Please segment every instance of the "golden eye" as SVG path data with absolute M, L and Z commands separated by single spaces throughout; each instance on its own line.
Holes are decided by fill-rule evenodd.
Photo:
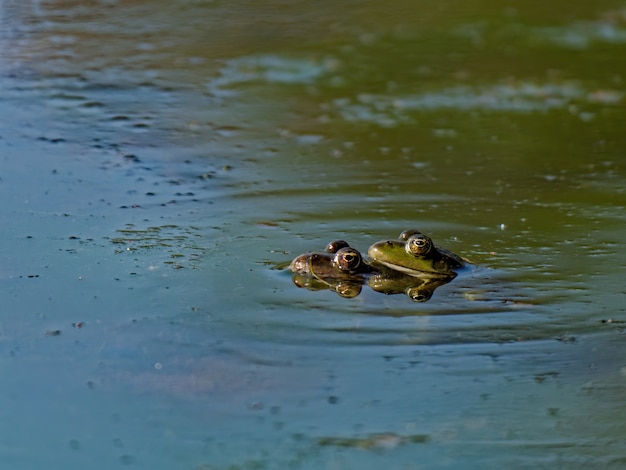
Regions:
M 343 271 L 352 271 L 358 269 L 360 266 L 362 261 L 361 254 L 355 249 L 349 247 L 345 247 L 338 250 L 335 256 L 335 262 L 338 268 Z
M 416 234 L 410 236 L 407 240 L 405 245 L 405 249 L 407 253 L 415 256 L 423 256 L 427 254 L 431 250 L 432 246 L 432 240 L 428 237 L 422 234 Z

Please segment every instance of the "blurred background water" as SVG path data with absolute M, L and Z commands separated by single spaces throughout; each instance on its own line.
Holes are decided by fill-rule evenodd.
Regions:
M 95 1 L 3 1 L 0 13 L 0 298 L 0 459 L 7 468 L 114 468 L 121 466 L 200 469 L 317 468 L 623 468 L 626 464 L 624 307 L 626 148 L 624 97 L 626 10 L 620 1 L 533 4 L 525 2 L 345 2 Z M 282 266 L 295 256 L 341 237 L 363 251 L 376 240 L 394 238 L 405 228 L 418 228 L 475 263 L 423 303 L 366 289 L 354 299 L 296 288 Z

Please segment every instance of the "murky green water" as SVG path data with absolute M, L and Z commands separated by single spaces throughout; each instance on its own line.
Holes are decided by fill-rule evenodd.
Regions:
M 0 461 L 12 468 L 114 468 L 118 467 L 211 469 L 294 468 L 621 468 L 626 464 L 624 307 L 626 148 L 625 76 L 626 12 L 622 2 L 525 4 L 484 2 L 342 2 L 92 2 L 6 2 L 1 3 L 0 58 L 0 298 Z M 383 295 L 366 288 L 355 298 L 297 288 L 282 266 L 295 256 L 341 237 L 360 249 L 414 226 L 475 263 L 421 304 L 400 295 Z

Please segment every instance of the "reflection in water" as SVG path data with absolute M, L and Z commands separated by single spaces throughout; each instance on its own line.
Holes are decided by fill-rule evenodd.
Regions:
M 418 111 L 455 109 L 464 110 L 502 111 L 528 113 L 534 111 L 548 111 L 554 109 L 567 110 L 574 106 L 588 107 L 595 104 L 618 105 L 625 94 L 617 90 L 588 90 L 575 83 L 539 84 L 513 81 L 509 83 L 475 87 L 464 85 L 436 91 L 430 91 L 423 94 L 402 96 L 388 95 L 361 94 L 353 98 L 338 98 L 333 103 L 333 108 L 346 120 L 352 122 L 370 122 L 385 126 L 409 124 L 415 121 L 414 113 Z M 586 114 L 580 114 L 582 119 L 588 118 Z
M 364 278 L 340 279 L 333 277 L 320 277 L 313 275 L 306 275 L 295 273 L 292 276 L 293 283 L 297 286 L 311 290 L 322 290 L 327 289 L 335 292 L 342 297 L 349 298 L 357 297 L 361 292 L 364 283 L 374 291 L 389 295 L 396 294 L 405 294 L 414 302 L 426 302 L 431 298 L 437 287 L 449 283 L 453 278 L 425 279 L 396 272 L 383 268 L 382 270 L 373 273 Z
M 389 274 L 385 272 L 380 272 L 368 278 L 368 286 L 373 290 L 385 294 L 406 294 L 412 301 L 419 302 L 424 302 L 430 300 L 437 288 L 450 282 L 455 276 L 435 278 L 421 278 L 400 273 Z
M 211 93 L 218 96 L 232 96 L 235 92 L 236 87 L 247 83 L 254 84 L 261 82 L 279 85 L 305 85 L 315 83 L 332 70 L 335 63 L 331 60 L 323 61 L 296 59 L 286 57 L 261 55 L 244 57 L 228 61 L 219 71 L 219 76 L 209 82 L 208 88 Z

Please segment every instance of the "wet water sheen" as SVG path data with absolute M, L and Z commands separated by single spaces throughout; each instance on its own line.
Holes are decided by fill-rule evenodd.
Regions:
M 490 2 L 298 2 L 143 1 L 55 2 L 5 0 L 0 9 L 0 327 L 0 460 L 12 468 L 151 468 L 226 469 L 411 468 L 422 469 L 623 468 L 626 464 L 624 302 L 626 171 L 624 166 L 626 11 L 620 2 L 513 4 Z M 356 298 L 295 287 L 285 265 L 299 253 L 323 249 L 330 240 L 345 239 L 363 252 L 376 241 L 394 237 L 407 228 L 419 228 L 441 245 L 473 261 L 453 281 L 438 288 L 428 302 L 414 303 L 405 294 L 383 295 L 365 286 Z

